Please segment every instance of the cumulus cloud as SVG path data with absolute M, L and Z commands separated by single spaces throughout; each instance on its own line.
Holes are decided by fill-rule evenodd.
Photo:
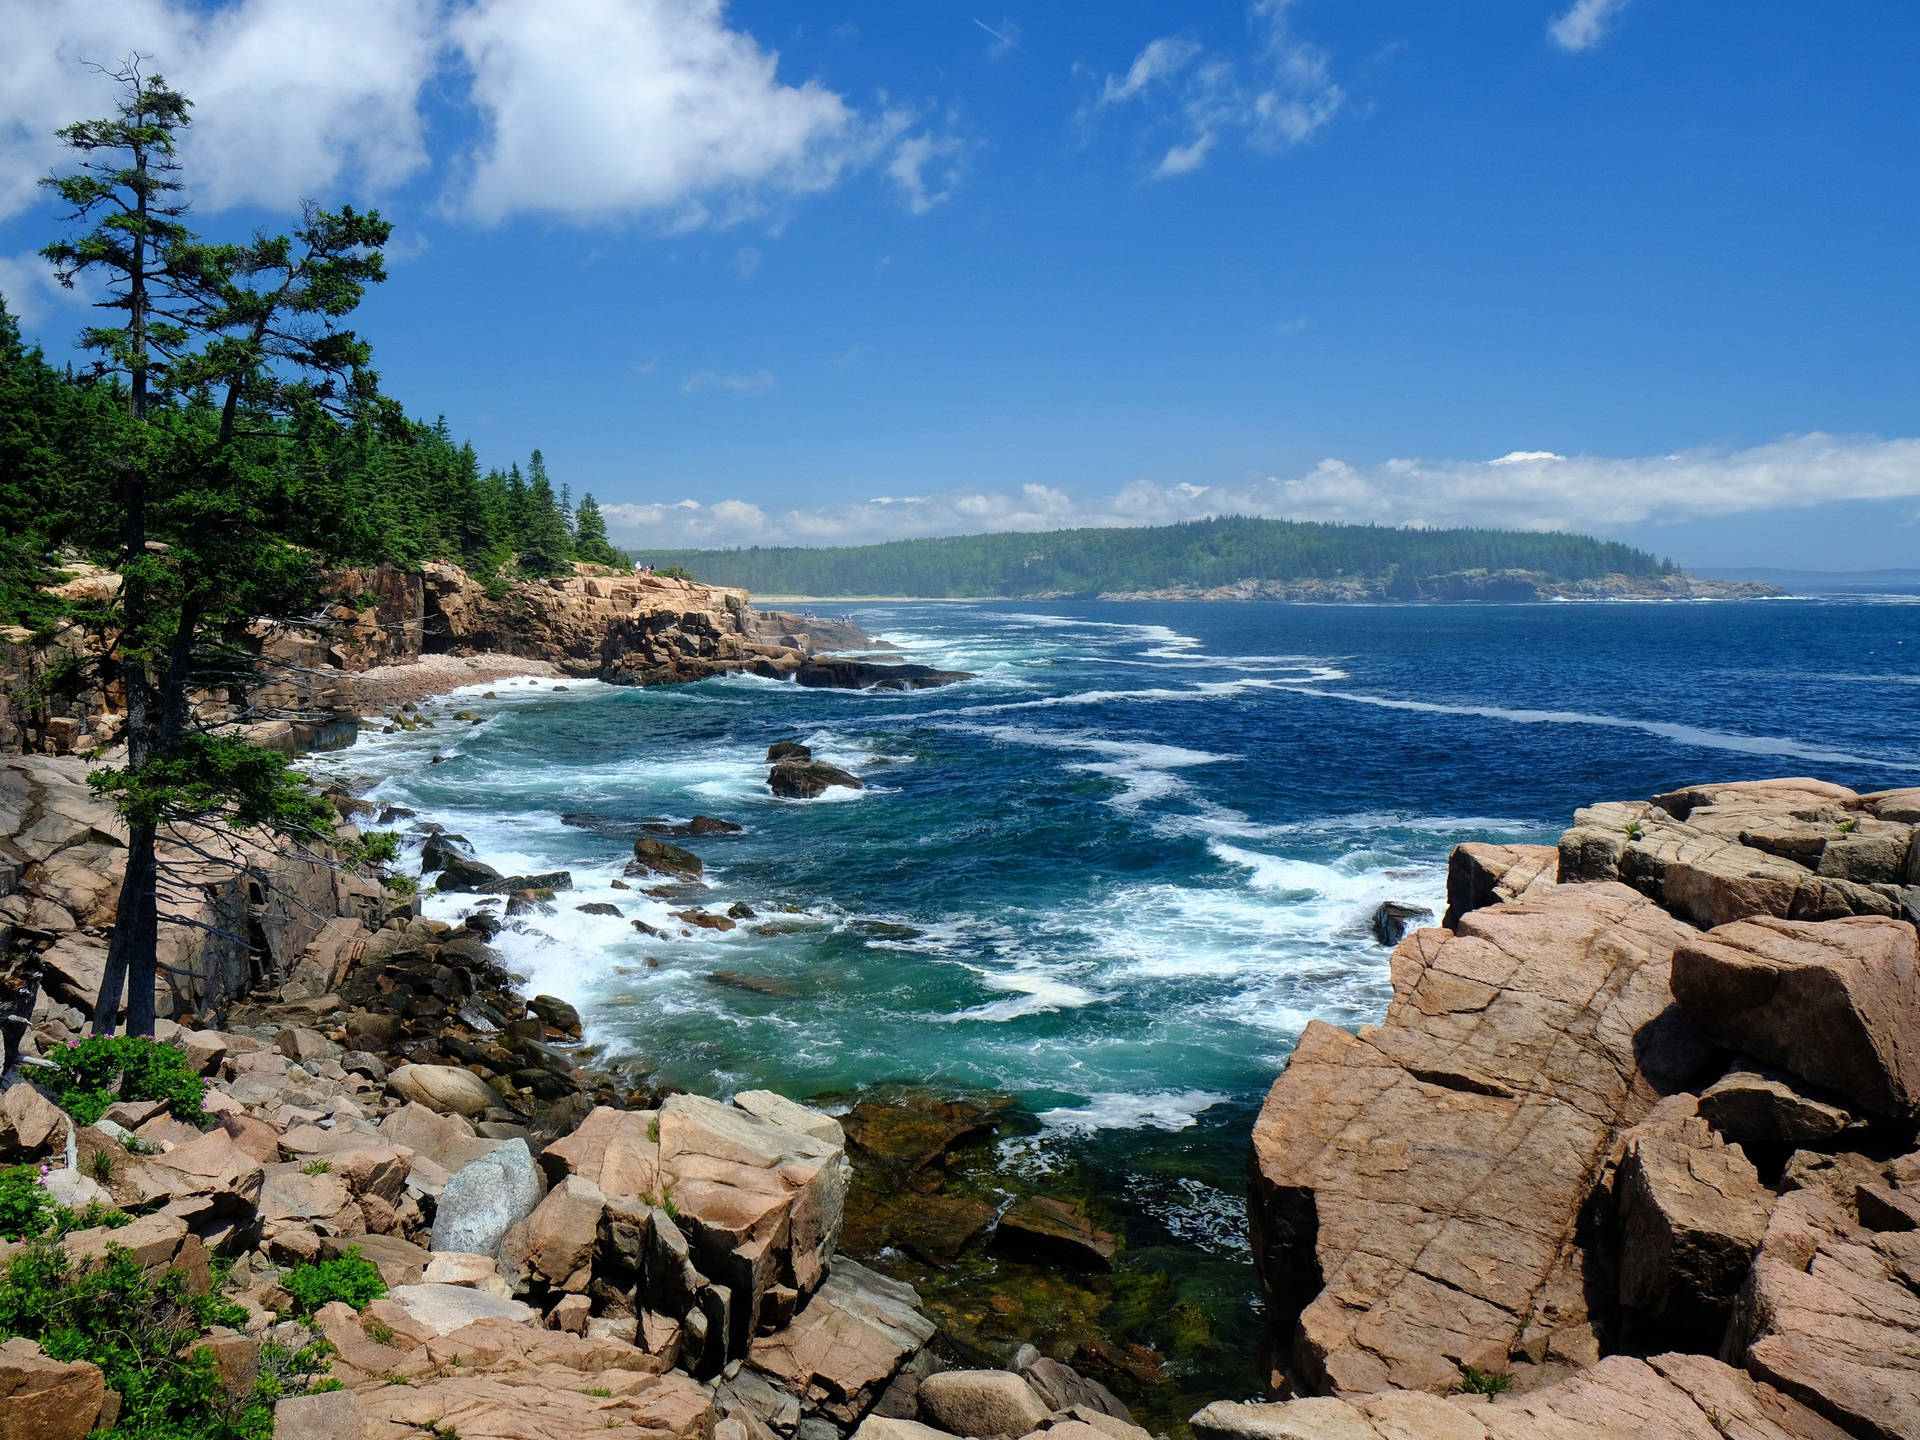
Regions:
M 1117 106 L 1136 104 L 1148 108 L 1150 126 L 1159 133 L 1172 128 L 1186 137 L 1165 146 L 1152 174 L 1170 178 L 1199 169 L 1224 138 L 1236 137 L 1252 148 L 1273 152 L 1301 144 L 1331 121 L 1344 103 L 1345 91 L 1333 80 L 1326 51 L 1294 36 L 1288 14 L 1296 0 L 1254 0 L 1247 15 L 1256 40 L 1253 56 L 1244 61 L 1213 53 L 1189 36 L 1165 36 L 1148 42 L 1123 75 L 1107 75 L 1084 119 Z
M 1628 0 L 1576 0 L 1569 9 L 1548 22 L 1548 34 L 1554 44 L 1570 52 L 1579 52 L 1593 47 L 1603 40 L 1608 26 L 1625 6 Z
M 1920 498 L 1920 440 L 1806 434 L 1747 449 L 1619 459 L 1522 450 L 1484 461 L 1391 460 L 1367 468 L 1328 458 L 1300 474 L 1213 485 L 1133 483 L 1109 495 L 1078 498 L 1051 486 L 1031 484 L 1014 491 L 979 488 L 772 512 L 744 501 L 604 506 L 615 540 L 665 548 L 774 544 L 855 544 L 931 535 L 1167 524 L 1225 513 L 1335 522 L 1613 532 L 1628 527 L 1856 500 Z
M 680 388 L 682 394 L 692 394 L 704 391 L 717 391 L 745 395 L 758 395 L 770 390 L 776 385 L 776 378 L 770 370 L 764 368 L 751 372 L 720 372 L 710 369 L 701 369 L 687 376 Z
M 134 51 L 196 102 L 184 150 L 202 212 L 252 204 L 285 210 L 307 196 L 380 196 L 432 169 L 454 214 L 486 224 L 533 213 L 584 224 L 644 215 L 683 227 L 737 220 L 833 187 L 859 171 L 888 175 L 911 211 L 930 209 L 957 181 L 959 144 L 897 105 L 862 108 L 817 80 L 783 80 L 777 55 L 731 24 L 720 0 L 333 0 L 228 0 L 0 0 L 0 222 L 35 203 L 38 178 L 66 158 L 53 131 L 76 119 L 107 112 L 115 91 L 87 62 L 112 66 Z M 428 90 L 477 116 L 478 134 L 452 138 L 434 155 L 422 109 Z
M 241 0 L 214 9 L 172 0 L 97 0 L 66 4 L 32 0 L 0 0 L 0 33 L 7 36 L 5 65 L 0 68 L 0 219 L 19 213 L 37 200 L 37 179 L 65 157 L 53 132 L 63 124 L 106 112 L 114 98 L 113 82 L 87 68 L 90 63 L 113 68 L 132 51 L 152 58 L 145 65 L 194 99 L 193 124 L 182 145 L 200 207 L 215 210 L 248 204 L 287 209 L 305 197 L 339 190 L 377 194 L 421 172 L 429 162 L 418 102 L 435 63 L 438 0 L 334 0 L 319 6 L 299 0 Z

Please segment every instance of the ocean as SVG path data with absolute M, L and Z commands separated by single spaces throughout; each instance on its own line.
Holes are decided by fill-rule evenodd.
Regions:
M 1352 1027 L 1381 1018 L 1390 992 L 1387 956 L 1368 920 L 1389 899 L 1441 912 L 1448 850 L 1465 839 L 1551 843 L 1580 804 L 1646 796 L 1686 781 L 1809 773 L 1867 790 L 1920 783 L 1920 596 L 1823 600 L 1364 608 L 1240 604 L 871 603 L 849 613 L 909 659 L 978 675 L 952 687 L 909 694 L 817 690 L 745 676 L 642 691 L 577 681 L 509 681 L 427 706 L 434 730 L 367 737 L 313 765 L 465 836 L 483 859 L 509 873 L 570 869 L 575 883 L 550 913 L 521 916 L 498 944 L 527 987 L 575 1002 L 592 1040 L 672 1085 L 720 1095 L 763 1085 L 805 1100 L 907 1087 L 1014 1097 L 1023 1124 L 1001 1144 L 1005 1172 L 1040 1190 L 1053 1175 L 1094 1190 L 1127 1244 L 1123 1265 L 1154 1268 L 1165 1304 L 1184 1303 L 1209 1327 L 1207 1379 L 1258 1383 L 1259 1312 L 1243 1226 L 1247 1135 L 1263 1095 L 1310 1018 Z M 630 844 L 560 820 L 580 811 L 617 826 L 707 814 L 743 825 L 743 834 L 682 841 L 706 861 L 710 911 L 744 901 L 758 916 L 725 933 L 683 930 L 667 913 L 685 903 L 614 888 Z M 812 801 L 779 801 L 765 788 L 767 745 L 797 739 L 866 782 Z M 426 913 L 454 920 L 473 897 L 431 896 Z M 619 918 L 574 909 L 592 901 L 618 905 Z M 672 938 L 643 937 L 629 919 L 648 921 Z

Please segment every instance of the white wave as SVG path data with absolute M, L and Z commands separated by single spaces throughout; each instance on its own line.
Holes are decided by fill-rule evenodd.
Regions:
M 1750 736 L 1689 725 L 1575 711 L 1543 710 L 1405 700 L 1346 692 L 1299 688 L 1294 693 L 1396 710 L 1445 714 L 1501 720 L 1519 724 L 1570 724 L 1639 731 L 1689 746 L 1743 754 L 1771 756 L 1828 764 L 1846 764 L 1898 770 L 1920 770 L 1920 762 L 1860 755 L 1785 737 Z
M 1118 783 L 1123 789 L 1106 802 L 1122 809 L 1135 809 L 1149 800 L 1161 799 L 1186 787 L 1174 772 L 1180 769 L 1239 758 L 1146 741 L 1119 741 L 1055 731 L 1009 726 L 980 726 L 955 723 L 947 727 L 1007 742 L 1032 745 L 1039 748 L 1102 755 L 1110 759 L 1067 764 L 1069 770 L 1099 774 Z
M 1090 1096 L 1086 1104 L 1079 1107 L 1059 1107 L 1039 1112 L 1036 1118 L 1055 1132 L 1086 1134 L 1101 1130 L 1151 1128 L 1175 1132 L 1192 1127 L 1206 1110 L 1230 1097 L 1206 1091 L 1186 1091 L 1137 1094 L 1118 1092 Z

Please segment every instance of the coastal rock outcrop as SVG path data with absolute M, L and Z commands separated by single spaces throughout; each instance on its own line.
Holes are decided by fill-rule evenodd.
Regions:
M 1393 952 L 1394 995 L 1385 1024 L 1352 1034 L 1311 1022 L 1255 1125 L 1252 1207 L 1256 1264 L 1278 1301 L 1300 1306 L 1291 1358 L 1308 1387 L 1340 1394 L 1394 1388 L 1451 1390 L 1466 1368 L 1505 1370 L 1514 1351 L 1531 1360 L 1593 1358 L 1595 1346 L 1583 1300 L 1581 1214 L 1617 1134 L 1705 1057 L 1697 1038 L 1669 1020 L 1668 967 L 1688 928 L 1624 885 L 1557 887 L 1534 899 L 1471 911 L 1455 932 L 1418 931 Z
M 1287 1334 L 1290 1381 L 1316 1399 L 1208 1406 L 1192 1422 L 1202 1437 L 1609 1436 L 1621 1433 L 1887 1437 L 1920 1433 L 1920 1190 L 1915 1061 L 1920 1055 L 1920 937 L 1912 920 L 1915 792 L 1863 795 L 1813 779 L 1698 786 L 1581 811 L 1556 850 L 1462 845 L 1452 859 L 1446 928 L 1410 934 L 1392 956 L 1394 995 L 1385 1022 L 1353 1034 L 1310 1023 L 1255 1126 L 1251 1206 L 1256 1262 Z M 1629 1359 L 1672 1346 L 1708 1352 Z

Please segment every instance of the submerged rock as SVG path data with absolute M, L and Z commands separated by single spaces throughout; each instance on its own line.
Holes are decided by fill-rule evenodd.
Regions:
M 1395 946 L 1404 938 L 1413 922 L 1432 919 L 1432 912 L 1429 908 L 1386 900 L 1376 907 L 1370 919 L 1370 930 L 1378 944 L 1389 947 Z
M 1103 1269 L 1111 1267 L 1119 1250 L 1116 1235 L 1095 1228 L 1077 1204 L 1049 1197 L 1033 1196 L 1019 1200 L 1001 1216 L 994 1238 L 994 1249 L 1010 1254 L 1043 1261 Z

